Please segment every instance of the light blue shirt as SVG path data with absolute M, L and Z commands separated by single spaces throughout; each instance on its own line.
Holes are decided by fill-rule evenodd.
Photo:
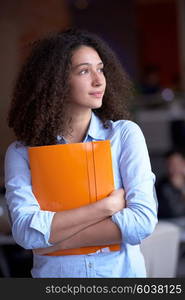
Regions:
M 127 207 L 112 216 L 112 221 L 116 223 L 120 229 L 122 234 L 122 238 L 121 251 L 110 251 L 106 248 L 100 251 L 86 255 L 60 256 L 49 256 L 33 255 L 33 266 L 31 273 L 33 277 L 90 278 L 113 278 L 146 277 L 145 263 L 140 248 L 141 241 L 151 234 L 155 228 L 157 221 L 157 209 L 154 184 L 156 176 L 152 173 L 150 161 L 145 140 L 141 130 L 137 124 L 129 120 L 110 121 L 110 128 L 105 129 L 99 118 L 93 112 L 90 125 L 85 138 L 83 142 L 106 140 L 111 140 L 111 146 L 115 189 L 123 187 L 126 194 Z M 6 197 L 11 217 L 12 225 L 12 233 L 16 243 L 27 249 L 41 248 L 50 246 L 49 239 L 52 220 L 55 213 L 41 210 L 32 190 L 30 169 L 27 148 L 19 142 L 15 141 L 8 147 L 5 158 L 5 177 Z M 58 139 L 59 142 L 64 143 L 64 138 Z

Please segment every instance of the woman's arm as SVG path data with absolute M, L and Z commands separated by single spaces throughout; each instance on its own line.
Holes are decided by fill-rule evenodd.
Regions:
M 58 243 L 53 246 L 46 248 L 34 249 L 34 253 L 39 255 L 43 255 L 51 253 L 54 251 L 83 247 L 91 246 L 95 246 L 111 244 L 117 244 L 121 243 L 121 232 L 117 225 L 113 223 L 110 217 L 109 217 L 104 220 L 90 226 L 82 230 L 76 234 L 65 240 Z
M 111 216 L 116 212 L 124 208 L 125 207 L 124 194 L 123 189 L 119 189 L 112 192 L 110 196 L 89 205 L 84 206 L 79 208 L 55 213 L 51 226 L 51 232 L 49 242 L 54 244 L 65 240 L 89 226 L 101 221 Z
M 137 245 L 141 243 L 141 241 L 151 234 L 154 230 L 157 223 L 157 202 L 154 183 L 155 183 L 155 176 L 152 171 L 147 147 L 143 133 L 137 124 L 131 121 L 122 122 L 120 121 L 121 138 L 119 134 L 119 138 L 121 149 L 121 153 L 119 161 L 119 168 L 121 177 L 125 192 L 127 204 L 127 207 L 121 211 L 116 213 L 111 217 L 113 222 L 115 222 L 120 229 L 125 243 L 133 245 Z

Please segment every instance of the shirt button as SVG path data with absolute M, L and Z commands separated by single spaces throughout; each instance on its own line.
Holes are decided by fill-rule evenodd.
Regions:
M 93 264 L 91 263 L 88 264 L 89 268 L 92 268 Z

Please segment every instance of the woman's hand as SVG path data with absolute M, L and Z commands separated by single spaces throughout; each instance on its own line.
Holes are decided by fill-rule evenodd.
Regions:
M 126 201 L 124 197 L 125 195 L 124 189 L 122 188 L 115 190 L 107 197 L 99 201 L 103 201 L 105 206 L 108 211 L 110 216 L 126 207 Z

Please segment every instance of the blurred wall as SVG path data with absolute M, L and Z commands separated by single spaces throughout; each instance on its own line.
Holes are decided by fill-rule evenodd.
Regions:
M 139 69 L 142 71 L 145 67 L 150 66 L 155 66 L 159 69 L 161 81 L 162 86 L 172 87 L 180 76 L 180 65 L 179 38 L 178 33 L 179 29 L 178 24 L 178 1 L 174 0 L 155 0 L 150 1 L 142 0 L 138 0 L 137 3 L 138 45 L 139 55 Z
M 133 80 L 137 78 L 138 67 L 137 46 L 136 16 L 135 4 L 135 0 L 118 0 L 114 1 L 110 0 L 70 0 L 73 19 L 73 24 L 78 27 L 87 29 L 98 34 L 107 41 L 110 46 L 116 53 L 120 60 L 122 64 Z
M 69 12 L 64 0 L 31 0 L 33 1 L 25 0 L 18 0 L 14 1 L 10 0 L 0 0 L 0 35 L 1 39 L 0 44 L 0 63 L 1 67 L 0 76 L 0 152 L 0 187 L 3 183 L 3 175 L 4 155 L 8 146 L 15 138 L 12 132 L 8 127 L 6 123 L 7 113 L 9 106 L 13 86 L 17 73 L 29 50 L 26 44 L 40 37 L 41 35 L 50 31 L 61 30 L 70 24 L 71 21 Z
M 179 51 L 180 59 L 179 57 L 180 63 L 180 68 L 181 76 L 180 80 L 181 88 L 185 93 L 185 0 L 177 0 L 178 21 L 178 29 Z

